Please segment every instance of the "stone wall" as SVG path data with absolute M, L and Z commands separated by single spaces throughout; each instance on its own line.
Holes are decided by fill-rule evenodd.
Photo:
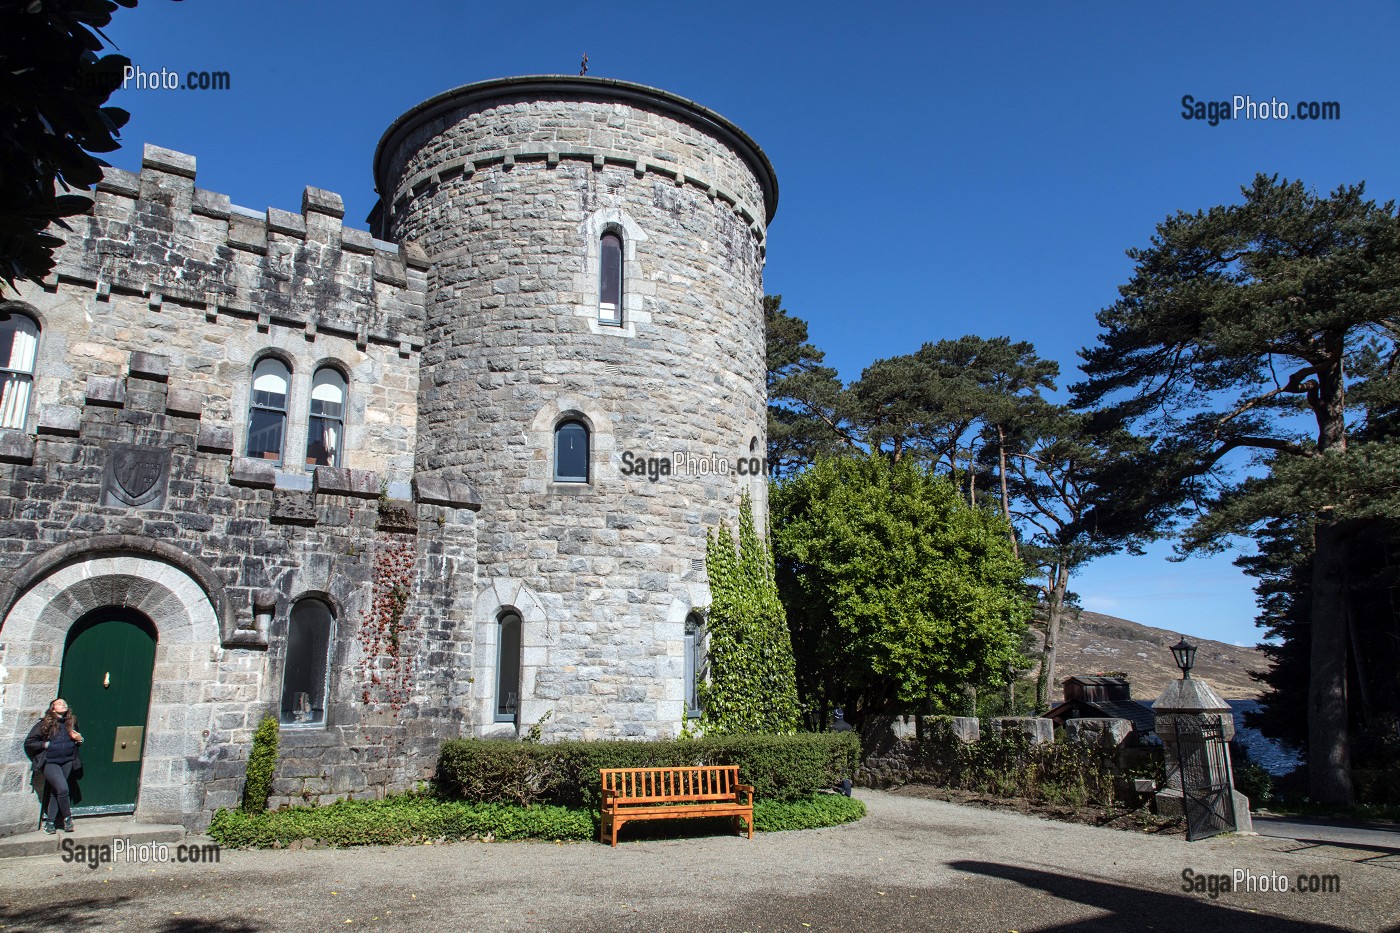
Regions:
M 440 738 L 462 734 L 470 709 L 460 670 L 470 669 L 477 496 L 470 486 L 412 482 L 424 268 L 412 254 L 340 225 L 339 196 L 308 188 L 300 216 L 274 210 L 255 215 L 195 186 L 193 158 L 148 146 L 140 175 L 108 171 L 91 215 L 74 219 L 54 275 L 41 286 L 27 285 L 7 308 L 36 317 L 41 327 L 27 431 L 0 431 L 0 785 L 0 833 L 32 821 L 22 737 L 56 692 L 65 633 L 86 611 L 111 604 L 139 607 L 158 629 L 156 678 L 146 736 L 138 817 L 203 826 L 213 809 L 238 802 L 252 728 L 279 704 L 289 610 L 298 597 L 317 596 L 332 606 L 336 623 L 325 729 L 285 729 L 275 800 L 304 800 L 406 789 L 431 774 Z M 367 672 L 358 630 L 371 602 L 378 554 L 404 538 L 412 542 L 416 574 L 404 651 L 414 669 L 413 693 L 399 710 L 366 691 Z M 277 352 L 294 370 L 284 464 L 243 458 L 252 365 L 265 352 Z M 342 469 L 302 464 L 312 372 L 331 361 L 350 377 Z M 134 498 L 118 481 L 118 462 L 130 456 L 148 458 L 156 481 Z

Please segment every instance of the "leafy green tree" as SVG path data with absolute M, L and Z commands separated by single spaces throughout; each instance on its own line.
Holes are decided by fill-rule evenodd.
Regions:
M 0 154 L 0 280 L 13 287 L 18 279 L 42 280 L 54 267 L 53 251 L 64 241 L 44 231 L 51 223 L 66 228 L 63 218 L 87 212 L 92 198 L 70 190 L 86 188 L 99 181 L 104 162 L 90 154 L 117 150 L 119 130 L 130 117 L 124 109 L 102 106 L 122 82 L 129 59 L 119 55 L 97 56 L 103 47 L 101 31 L 118 7 L 135 7 L 136 0 L 40 0 L 21 2 L 0 3 Z M 69 194 L 56 194 L 56 184 Z
M 784 610 L 776 589 L 772 556 L 768 543 L 757 534 L 748 494 L 742 498 L 738 545 L 723 525 L 707 538 L 706 568 L 712 599 L 706 623 L 710 680 L 700 685 L 702 725 L 707 734 L 757 733 L 788 734 L 796 731 L 799 719 L 792 645 Z
M 1347 719 L 1347 572 L 1353 538 L 1370 523 L 1398 513 L 1400 452 L 1393 442 L 1358 439 L 1365 415 L 1357 399 L 1393 397 L 1400 323 L 1400 222 L 1393 201 L 1380 206 L 1364 197 L 1364 185 L 1338 187 L 1328 198 L 1308 191 L 1301 183 L 1260 175 L 1243 192 L 1243 202 L 1170 217 L 1159 225 L 1149 247 L 1128 251 L 1136 269 L 1117 302 L 1099 313 L 1100 343 L 1082 352 L 1087 380 L 1075 387 L 1075 400 L 1156 438 L 1137 475 L 1136 508 L 1191 521 L 1183 542 L 1186 549 L 1214 549 L 1284 516 L 1306 525 L 1311 552 L 1308 748 L 1311 796 L 1319 802 L 1348 804 L 1353 798 Z
M 779 581 L 798 653 L 799 692 L 807 709 L 821 722 L 834 705 L 844 705 L 856 723 L 868 716 L 962 708 L 965 685 L 1000 684 L 1008 667 L 1024 663 L 1017 650 L 1030 608 L 1023 584 L 1024 567 L 1009 547 L 1006 520 L 990 512 L 969 507 L 951 484 L 912 459 L 863 454 L 821 459 L 802 473 L 776 484 L 771 501 Z

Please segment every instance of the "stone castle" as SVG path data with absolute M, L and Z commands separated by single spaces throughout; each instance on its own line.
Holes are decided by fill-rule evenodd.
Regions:
M 108 169 L 87 215 L 73 219 L 51 278 L 0 298 L 0 833 L 33 828 L 38 812 L 21 739 L 61 690 L 86 736 L 78 814 L 134 812 L 138 819 L 202 827 L 216 808 L 238 804 L 253 728 L 270 712 L 283 724 L 272 804 L 397 792 L 431 775 L 441 740 L 461 736 L 518 736 L 541 722 L 546 737 L 592 738 L 673 736 L 696 710 L 695 683 L 703 674 L 706 530 L 736 523 L 744 492 L 763 521 L 767 482 L 742 464 L 763 456 L 766 417 L 762 266 L 778 189 L 770 162 L 747 134 L 713 111 L 662 90 L 601 78 L 534 76 L 469 84 L 413 107 L 386 131 L 373 158 L 379 201 L 365 231 L 344 226 L 340 196 L 308 186 L 299 213 L 248 210 L 196 185 L 195 158 L 147 145 L 140 174 Z M 679 455 L 719 466 L 646 476 L 632 464 Z

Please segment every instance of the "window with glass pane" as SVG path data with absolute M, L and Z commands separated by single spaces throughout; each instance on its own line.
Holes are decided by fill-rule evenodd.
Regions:
M 255 366 L 250 407 L 247 457 L 281 462 L 287 415 L 287 403 L 290 379 L 290 369 L 278 359 L 269 357 L 262 360 Z
M 26 316 L 0 310 L 0 428 L 24 430 L 31 393 L 39 329 L 37 323 Z
M 620 235 L 610 232 L 603 235 L 600 242 L 600 280 L 599 321 L 603 323 L 622 324 L 622 241 Z
M 321 725 L 325 723 L 325 705 L 331 632 L 333 619 L 329 606 L 319 599 L 302 599 L 293 607 L 287 637 L 280 721 L 288 725 Z
M 566 421 L 557 426 L 555 434 L 555 460 L 554 479 L 558 482 L 568 482 L 587 483 L 589 479 L 589 440 L 587 427 L 577 421 Z
M 703 682 L 705 670 L 703 621 L 697 613 L 691 613 L 687 618 L 685 624 L 685 668 L 686 714 L 689 718 L 701 716 L 699 686 Z
M 521 619 L 514 611 L 502 613 L 499 620 L 498 657 L 495 722 L 513 722 L 517 720 L 521 674 Z
M 324 367 L 316 372 L 313 383 L 306 455 L 306 465 L 340 466 L 340 456 L 344 433 L 344 410 L 346 394 L 346 381 L 340 372 L 331 367 Z

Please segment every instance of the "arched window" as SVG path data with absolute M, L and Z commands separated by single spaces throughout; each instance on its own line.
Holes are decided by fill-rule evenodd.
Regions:
M 309 466 L 319 465 L 337 467 L 341 466 L 341 453 L 344 435 L 344 409 L 347 389 L 345 377 L 333 367 L 325 366 L 316 371 L 313 382 L 305 464 Z
M 555 430 L 554 480 L 558 482 L 589 483 L 589 433 L 587 428 L 582 422 L 575 420 L 568 420 L 560 423 Z
M 521 674 L 522 623 L 519 615 L 512 610 L 502 612 L 499 618 L 496 699 L 494 722 L 517 722 Z
M 622 325 L 623 277 L 623 247 L 621 235 L 613 231 L 608 231 L 600 238 L 600 253 L 599 318 L 600 323 Z
M 24 430 L 31 394 L 39 327 L 33 319 L 21 314 L 0 310 L 0 428 Z
M 694 718 L 701 715 L 699 688 L 705 677 L 705 634 L 703 617 L 698 613 L 691 612 L 687 617 L 685 623 L 685 663 L 686 717 Z
M 256 364 L 253 375 L 247 447 L 247 457 L 281 462 L 286 431 L 288 394 L 290 381 L 290 370 L 284 363 L 273 357 L 266 357 Z
M 307 598 L 298 601 L 292 609 L 287 638 L 280 717 L 281 723 L 289 725 L 324 725 L 333 617 L 329 606 L 319 599 Z

